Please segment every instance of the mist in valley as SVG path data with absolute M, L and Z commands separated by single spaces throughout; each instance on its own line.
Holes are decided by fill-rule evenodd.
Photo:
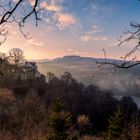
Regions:
M 40 72 L 47 76 L 47 73 L 50 72 L 54 73 L 55 75 L 59 77 L 65 72 L 70 72 L 76 80 L 85 84 L 85 85 L 89 85 L 93 84 L 98 86 L 100 89 L 105 90 L 111 91 L 114 95 L 128 95 L 140 97 L 140 77 L 139 72 L 140 68 L 139 66 L 131 68 L 132 69 L 117 69 L 115 72 L 112 67 L 108 65 L 103 66 L 99 68 L 98 67 L 97 63 L 95 62 L 99 60 L 97 59 L 92 58 L 90 59 L 79 57 L 78 61 L 77 58 L 75 60 L 73 56 L 68 58 L 67 57 L 51 60 L 53 61 L 45 62 L 47 61 L 42 62 L 38 62 L 38 68 Z

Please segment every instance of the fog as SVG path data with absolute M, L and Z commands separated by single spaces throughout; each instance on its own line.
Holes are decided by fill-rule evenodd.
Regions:
M 61 63 L 55 62 L 39 63 L 38 66 L 39 71 L 43 73 L 43 74 L 47 76 L 47 73 L 50 72 L 54 73 L 55 75 L 59 77 L 61 75 L 65 72 L 70 72 L 76 80 L 83 83 L 87 85 L 92 84 L 96 85 L 102 89 L 104 90 L 108 90 L 112 92 L 116 95 L 129 95 L 140 96 L 140 74 L 139 76 L 140 67 L 129 69 L 123 70 L 125 69 L 119 69 L 116 71 L 115 71 L 111 68 L 109 66 L 100 68 L 97 68 L 97 66 L 95 62 L 88 62 L 82 61 L 78 62 L 72 61 L 74 62 L 65 62 Z

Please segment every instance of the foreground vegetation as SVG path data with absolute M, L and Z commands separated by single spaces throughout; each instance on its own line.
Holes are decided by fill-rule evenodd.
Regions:
M 30 76 L 26 78 L 22 79 L 22 74 L 21 70 L 26 68 L 24 64 L 20 65 L 16 65 L 12 64 L 8 61 L 5 61 L 4 65 L 6 69 L 10 68 L 11 66 L 17 68 L 16 75 L 19 71 L 21 73 L 15 77 L 15 71 L 7 71 L 2 71 L 0 85 L 0 139 L 5 140 L 93 140 L 91 139 L 100 140 L 139 140 L 140 131 L 140 111 L 135 103 L 132 98 L 133 97 L 125 96 L 119 101 L 113 97 L 113 93 L 109 91 L 103 91 L 96 86 L 92 85 L 86 86 L 78 82 L 74 79 L 70 73 L 66 72 L 59 78 L 52 73 L 48 73 L 47 80 L 46 83 L 42 74 L 40 77 Z
M 102 91 L 97 87 L 93 85 L 87 86 L 77 82 L 69 73 L 66 73 L 59 79 L 50 73 L 48 76 L 49 81 L 44 85 L 38 89 L 34 86 L 28 83 L 28 87 L 31 87 L 26 89 L 26 85 L 22 86 L 16 84 L 12 89 L 1 89 L 0 94 L 0 133 L 1 139 L 10 140 L 18 139 L 21 140 L 34 140 L 32 139 L 41 140 L 55 140 L 78 139 L 92 139 L 96 136 L 96 139 L 105 139 L 109 140 L 118 139 L 130 139 L 137 140 L 139 136 L 139 119 L 140 117 L 139 110 L 131 97 L 126 96 L 119 101 L 113 97 L 111 93 Z

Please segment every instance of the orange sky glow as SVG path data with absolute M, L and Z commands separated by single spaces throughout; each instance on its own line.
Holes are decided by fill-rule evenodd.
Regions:
M 6 42 L 0 46 L 0 52 L 6 53 L 12 48 L 19 48 L 24 51 L 25 58 L 30 60 L 37 59 L 44 59 L 48 58 L 51 59 L 68 55 L 78 55 L 86 57 L 93 57 L 100 58 L 104 57 L 103 50 L 105 48 L 108 58 L 114 58 L 119 59 L 131 50 L 135 46 L 137 42 L 133 41 L 129 42 L 121 47 L 117 47 L 119 35 L 122 35 L 124 30 L 126 26 L 128 27 L 131 20 L 139 19 L 139 7 L 137 2 L 133 2 L 129 0 L 125 1 L 113 1 L 106 4 L 101 1 L 92 1 L 88 2 L 76 3 L 72 0 L 69 6 L 66 4 L 71 1 L 65 0 L 49 0 L 48 3 L 44 1 L 40 6 L 44 8 L 44 12 L 41 16 L 43 17 L 43 21 L 36 27 L 32 21 L 25 23 L 24 33 L 29 33 L 30 39 L 26 39 L 21 33 L 18 26 L 14 24 L 7 25 L 9 29 L 9 33 Z M 135 8 L 131 8 L 133 4 Z M 121 14 L 123 10 L 123 15 Z M 135 54 L 137 57 L 139 55 Z M 73 6 L 77 6 L 76 8 Z

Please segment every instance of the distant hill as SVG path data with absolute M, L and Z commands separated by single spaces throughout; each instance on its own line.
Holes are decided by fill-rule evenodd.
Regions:
M 75 61 L 73 62 L 82 61 L 87 62 L 91 62 L 95 61 L 95 58 L 91 58 L 78 56 L 74 55 L 75 56 L 65 56 L 62 58 L 57 58 L 52 61 L 57 62 L 72 62 Z
M 87 57 L 83 57 L 75 55 L 68 55 L 70 56 L 66 56 L 53 59 L 47 59 L 35 60 L 36 62 L 41 63 L 49 63 L 47 62 L 56 63 L 73 62 L 79 62 L 77 61 L 82 62 L 80 61 L 85 62 L 91 62 L 104 61 L 104 59 L 102 58 L 97 58 Z M 107 59 L 107 61 L 111 61 L 110 62 L 115 60 L 113 59 Z
M 84 83 L 85 84 L 94 84 L 100 87 L 100 88 L 113 91 L 116 94 L 131 94 L 135 95 L 140 96 L 140 66 L 137 66 L 133 68 L 125 70 L 126 69 L 118 69 L 118 70 L 114 72 L 112 68 L 112 66 L 106 65 L 100 68 L 97 67 L 97 63 L 96 62 L 104 61 L 104 59 L 100 58 L 94 58 L 77 56 L 73 55 L 75 56 L 65 56 L 61 58 L 57 58 L 52 60 L 46 59 L 39 61 L 37 61 L 39 70 L 44 74 L 47 75 L 48 72 L 52 72 L 53 73 L 57 76 L 59 77 L 60 76 L 65 72 L 70 72 L 73 76 L 75 78 L 79 81 Z M 111 62 L 116 61 L 122 62 L 120 60 L 108 59 L 106 60 Z

